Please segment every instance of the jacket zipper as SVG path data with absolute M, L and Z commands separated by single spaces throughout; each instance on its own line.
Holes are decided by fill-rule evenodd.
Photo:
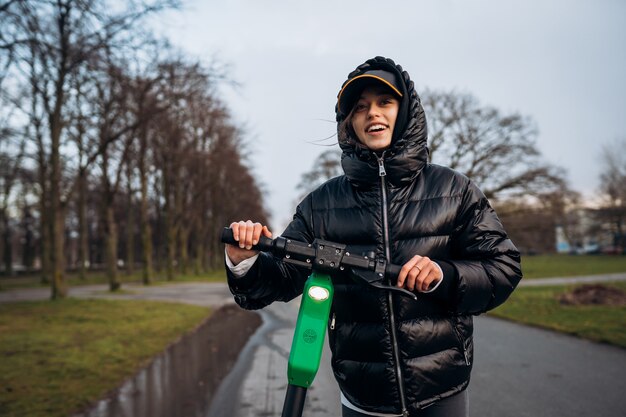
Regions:
M 394 310 L 393 296 L 389 291 L 387 297 L 390 316 L 390 323 L 392 342 L 392 347 L 395 365 L 402 410 L 402 414 L 404 417 L 408 416 L 408 412 L 406 404 L 405 389 L 403 379 L 403 375 L 400 363 L 399 349 L 397 343 L 397 337 Z M 381 157 L 376 156 L 379 167 L 379 175 L 381 182 L 382 200 L 383 234 L 385 249 L 385 255 L 388 262 L 391 258 L 389 239 L 388 220 L 388 207 L 386 188 L 386 171 L 384 165 L 384 151 Z

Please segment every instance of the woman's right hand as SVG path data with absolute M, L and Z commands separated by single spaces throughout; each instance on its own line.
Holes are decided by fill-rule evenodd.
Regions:
M 232 229 L 234 239 L 239 242 L 239 246 L 226 244 L 226 252 L 232 263 L 235 265 L 246 259 L 251 258 L 259 252 L 251 249 L 252 246 L 257 244 L 262 233 L 266 237 L 271 238 L 272 234 L 268 227 L 257 222 L 254 223 L 250 220 L 231 223 L 230 228 Z

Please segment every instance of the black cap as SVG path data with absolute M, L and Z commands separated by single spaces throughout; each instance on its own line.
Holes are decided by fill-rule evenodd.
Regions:
M 400 84 L 395 74 L 384 70 L 371 70 L 347 80 L 338 95 L 338 110 L 346 116 L 351 111 L 352 107 L 363 89 L 367 85 L 369 85 L 373 82 L 379 82 L 385 85 L 401 98 L 402 96 Z

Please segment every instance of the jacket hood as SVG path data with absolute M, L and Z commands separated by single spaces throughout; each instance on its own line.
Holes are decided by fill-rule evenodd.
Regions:
M 427 137 L 427 125 L 424 111 L 421 102 L 408 73 L 392 60 L 384 57 L 376 57 L 366 61 L 349 74 L 342 87 L 351 79 L 360 75 L 367 71 L 379 69 L 395 73 L 401 81 L 402 97 L 391 144 L 381 155 L 383 157 L 388 181 L 394 185 L 399 186 L 409 183 L 419 174 L 427 162 L 428 158 Z M 360 143 L 351 127 L 344 123 L 347 115 L 340 112 L 336 105 L 335 111 L 337 123 L 339 144 L 342 150 L 342 166 L 347 177 L 355 185 L 361 187 L 377 183 L 379 175 L 378 161 L 375 153 Z

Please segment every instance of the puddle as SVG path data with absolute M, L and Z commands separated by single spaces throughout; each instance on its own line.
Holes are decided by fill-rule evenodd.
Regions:
M 250 336 L 262 322 L 257 314 L 229 305 L 218 310 L 192 334 L 185 336 L 179 341 L 153 360 L 151 364 L 139 372 L 108 397 L 100 401 L 92 408 L 73 417 L 124 417 L 139 416 L 162 417 L 204 417 L 209 409 L 215 392 L 236 361 L 238 355 Z

